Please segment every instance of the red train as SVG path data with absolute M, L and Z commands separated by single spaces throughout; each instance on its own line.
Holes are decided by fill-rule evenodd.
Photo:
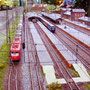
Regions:
M 21 48 L 22 50 L 21 38 L 15 38 L 13 41 L 13 42 L 10 49 L 10 56 L 12 61 L 19 61 L 21 56 Z
M 17 44 L 21 44 L 21 38 L 17 37 L 19 38 L 16 38 L 14 39 L 12 44 L 15 44 L 13 43 Z

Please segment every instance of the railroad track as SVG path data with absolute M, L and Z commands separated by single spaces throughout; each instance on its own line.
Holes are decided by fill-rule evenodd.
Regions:
M 77 27 L 77 30 L 82 32 L 90 36 L 90 29 L 85 28 L 81 26 L 79 26 L 68 21 L 63 19 L 63 22 L 67 25 L 71 27 L 76 29 Z
M 88 69 L 90 70 L 90 61 L 89 60 L 90 56 L 88 51 L 88 53 L 84 52 L 84 50 L 80 48 L 80 46 L 76 44 L 75 46 L 74 44 L 71 39 L 72 38 L 68 38 L 70 37 L 63 39 L 65 38 L 61 38 L 61 36 L 64 36 L 63 32 L 62 35 L 59 31 L 59 29 L 54 35 L 63 43 L 64 43 L 66 47 L 68 47 L 71 52 L 75 55 L 76 55 L 76 56 L 87 68 Z M 70 39 L 70 44 L 69 42 Z M 66 36 L 65 35 L 65 37 L 66 37 Z M 70 45 L 71 44 L 73 45 Z M 86 58 L 85 59 L 85 57 L 86 57 Z
M 18 84 L 17 73 L 17 69 L 13 62 L 11 60 L 11 66 L 10 64 L 9 70 L 8 83 L 8 88 L 6 89 L 10 90 L 14 90 L 12 89 L 17 90 L 18 90 Z
M 66 47 L 69 48 L 70 51 L 75 54 L 74 55 L 76 55 L 76 56 L 84 65 L 88 70 L 90 70 L 90 61 L 89 60 L 90 59 L 90 50 L 81 44 L 77 42 L 77 41 L 68 35 L 60 29 L 59 27 L 56 26 L 55 24 L 48 20 L 51 23 L 56 26 L 57 29 L 54 35 L 56 36 L 61 42 L 64 43 Z M 45 19 L 47 20 L 46 18 Z M 72 44 L 70 45 L 70 44 Z M 72 45 L 72 46 L 71 46 Z
M 72 77 L 65 64 L 60 56 L 57 51 L 52 45 L 50 41 L 49 41 L 47 37 L 39 25 L 37 23 L 35 24 L 34 24 L 40 36 L 48 51 L 52 59 L 55 64 L 56 66 L 57 64 L 57 70 L 59 67 L 59 70 L 65 79 L 68 85 L 69 86 L 64 89 L 66 90 L 80 90 L 80 89 L 77 84 L 73 81 Z M 51 51 L 52 51 L 52 52 L 51 53 Z
M 29 24 L 28 26 L 28 30 L 26 30 L 27 42 L 28 42 L 27 45 L 27 49 L 29 52 L 28 53 L 29 67 L 30 76 L 31 82 L 31 90 L 43 90 L 43 85 L 42 87 L 43 84 L 41 82 L 40 77 L 41 79 L 40 74 L 40 70 L 37 60 L 38 62 L 37 58 L 38 60 L 37 55 L 37 53 L 35 48 L 35 44 L 34 44 L 32 36 L 30 31 Z M 27 22 L 27 24 L 28 24 L 28 23 Z

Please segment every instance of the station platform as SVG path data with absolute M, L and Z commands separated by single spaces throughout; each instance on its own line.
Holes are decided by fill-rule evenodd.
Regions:
M 50 57 L 48 52 L 45 47 L 37 31 L 33 23 L 31 22 L 29 23 L 31 32 L 34 42 L 36 46 L 36 49 L 39 60 L 41 66 L 46 65 L 53 65 L 53 63 L 51 57 Z
M 79 40 L 85 44 L 89 47 L 90 47 L 90 36 L 79 31 L 77 31 L 77 30 L 65 25 L 56 25 L 63 30 L 68 33 L 74 37 L 78 40 Z M 66 27 L 66 28 L 63 27 L 67 26 Z
M 76 82 L 90 82 L 90 76 L 87 72 L 86 68 L 84 67 L 82 63 L 79 63 L 75 64 L 74 62 L 73 66 L 78 73 L 80 77 L 76 77 L 72 79 Z
M 60 18 L 61 20 L 61 15 L 59 14 L 53 14 L 55 13 L 49 14 L 44 12 L 43 11 L 42 16 L 46 17 L 56 23 L 59 23 Z
M 65 79 L 61 78 L 62 79 L 56 79 L 54 67 L 51 65 L 46 65 L 48 66 L 43 66 L 43 70 L 45 74 L 45 78 L 46 78 L 48 84 L 55 83 L 53 82 L 58 82 L 58 84 L 66 84 L 66 83 Z
M 75 55 L 71 53 L 72 52 L 68 50 L 66 46 L 61 43 L 50 31 L 40 22 L 38 22 L 38 23 L 43 30 L 50 40 L 54 45 L 59 52 L 64 58 L 66 62 L 67 65 L 68 63 L 68 67 L 69 66 L 74 63 L 76 62 L 76 56 Z M 78 61 L 79 61 L 79 60 L 78 59 Z
M 50 84 L 54 82 L 58 82 L 60 84 L 65 84 L 67 83 L 64 78 L 57 79 L 55 75 L 55 72 L 52 60 L 51 59 L 48 52 L 47 51 L 38 33 L 33 23 L 31 22 L 28 24 L 30 25 L 30 29 L 34 42 L 36 46 L 37 55 L 38 55 L 40 61 L 40 65 L 41 64 L 43 68 L 43 72 L 45 73 L 45 77 L 48 85 L 49 84 Z M 81 77 L 72 77 L 75 82 L 86 82 L 90 81 L 89 77 L 90 79 L 90 77 L 87 72 L 84 66 L 81 65 L 83 64 L 81 64 L 79 60 L 76 64 L 76 56 L 71 53 L 67 48 L 65 45 L 64 45 L 51 33 L 41 22 L 37 22 L 48 37 L 50 40 L 55 46 L 58 50 L 69 63 L 73 65 L 73 66 L 80 76 Z M 82 69 L 81 67 L 82 66 Z M 85 79 L 82 79 L 83 78 Z
M 86 29 L 90 31 L 90 26 L 88 26 L 79 22 L 75 21 L 72 21 L 68 19 L 63 19 L 66 21 L 74 24 L 81 27 Z

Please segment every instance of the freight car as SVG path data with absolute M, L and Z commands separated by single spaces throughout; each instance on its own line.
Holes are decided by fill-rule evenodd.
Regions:
M 45 20 L 44 18 L 40 17 L 41 19 L 40 20 L 50 31 L 54 33 L 56 29 L 56 27 L 52 24 Z
M 15 44 L 15 43 L 11 45 L 10 52 L 10 57 L 12 61 L 19 61 L 21 56 L 21 46 L 22 48 L 21 44 Z

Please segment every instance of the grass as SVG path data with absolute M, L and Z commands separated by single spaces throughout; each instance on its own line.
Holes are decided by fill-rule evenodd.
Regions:
M 61 8 L 58 8 L 54 11 L 60 11 Z
M 1 61 L 0 66 L 0 90 L 4 89 L 3 88 L 3 82 L 5 77 L 5 73 L 8 67 L 8 63 L 10 59 L 10 52 L 9 54 L 10 49 L 10 45 L 7 45 L 6 42 L 7 41 L 5 41 L 0 50 L 1 51 L 8 51 L 6 52 L 0 52 L 0 63 Z M 15 31 L 11 31 L 11 42 L 13 40 Z
M 53 10 L 55 7 L 55 5 L 50 5 L 45 7 L 47 8 L 45 9 L 49 10 Z
M 45 77 L 45 72 L 44 74 L 43 70 L 41 70 L 41 75 Z
M 58 73 L 55 73 L 56 78 L 59 79 L 60 79 L 60 75 L 59 77 Z
M 62 90 L 61 85 L 60 83 L 59 85 L 57 81 L 56 83 L 52 83 L 46 86 L 47 89 L 48 87 L 48 90 Z
M 9 56 L 10 56 L 9 52 L 0 52 L 0 90 L 2 90 L 3 86 L 3 83 L 5 75 L 6 70 L 8 66 L 7 62 L 11 59 L 10 58 Z M 6 45 L 6 40 L 0 50 L 1 51 L 9 51 L 10 49 L 10 45 Z
M 87 72 L 90 76 L 90 73 L 87 69 Z
M 76 75 L 78 77 L 80 77 L 78 73 L 78 72 L 75 71 L 74 67 L 70 67 L 72 68 L 69 68 L 72 73 L 73 71 L 74 75 Z
M 6 71 L 8 67 L 8 63 L 10 59 L 10 52 L 9 54 L 10 49 L 10 45 L 7 45 L 7 42 L 5 41 L 0 50 L 1 51 L 0 54 L 0 90 L 2 90 L 4 86 L 3 84 L 5 76 Z M 11 42 L 12 42 L 15 35 L 15 31 L 12 31 L 11 29 L 10 34 L 11 38 Z M 14 27 L 14 29 L 16 29 L 18 24 L 15 24 Z M 18 20 L 15 22 L 18 23 L 19 21 L 19 17 Z M 11 25 L 10 29 L 12 27 Z M 8 52 L 5 52 L 6 51 Z
M 90 90 L 90 84 L 84 84 L 85 90 Z

